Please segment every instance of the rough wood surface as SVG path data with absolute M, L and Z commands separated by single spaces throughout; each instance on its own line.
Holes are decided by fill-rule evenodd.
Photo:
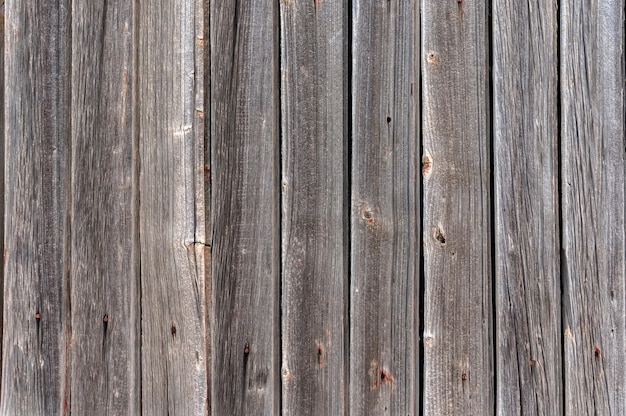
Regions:
M 212 232 L 213 262 L 212 266 L 214 305 L 212 320 L 213 336 L 212 411 L 213 415 L 272 415 L 280 413 L 280 326 L 279 322 L 280 242 L 279 144 L 278 25 L 278 3 L 269 0 L 255 1 L 211 2 L 211 160 L 213 205 Z
M 134 175 L 136 162 L 132 118 L 133 66 L 133 3 L 122 0 L 102 2 L 74 2 L 72 12 L 72 89 L 71 112 L 72 117 L 71 206 L 71 300 L 70 393 L 72 414 L 97 414 L 136 415 L 140 413 L 139 322 L 138 286 L 139 282 L 138 255 L 135 242 L 137 219 Z
M 282 407 L 284 415 L 342 415 L 345 407 L 344 368 L 344 277 L 343 184 L 344 180 L 343 125 L 343 2 L 317 1 L 283 1 L 281 2 L 282 156 L 282 355 Z
M 561 2 L 561 68 L 562 156 L 561 185 L 563 201 L 563 298 L 565 413 L 583 415 L 619 415 L 626 409 L 626 346 L 624 196 L 624 3 L 620 1 L 584 1 Z
M 0 0 L 0 45 L 0 95 L 5 106 L 0 117 L 4 239 L 0 412 L 4 415 L 109 414 L 132 415 L 293 415 L 622 414 L 626 406 L 626 311 L 624 5 L 618 1 L 483 2 L 418 0 L 138 1 Z
M 205 297 L 205 260 L 208 256 L 205 236 L 204 197 L 205 165 L 203 60 L 198 58 L 198 48 L 204 49 L 204 1 L 198 0 L 182 3 L 161 0 L 152 2 L 138 2 L 138 122 L 140 167 L 139 184 L 140 208 L 142 351 L 142 412 L 146 415 L 206 415 L 209 398 L 206 343 L 207 339 L 205 315 L 210 308 Z
M 5 415 L 38 415 L 67 414 L 69 395 L 67 381 L 67 348 L 69 343 L 67 274 L 69 269 L 68 223 L 69 137 L 69 13 L 67 1 L 48 1 L 44 2 L 8 0 L 6 4 L 6 87 L 5 92 L 6 138 L 6 191 L 5 198 L 6 230 L 4 258 L 5 273 L 1 413 Z
M 557 55 L 557 11 L 555 2 L 535 2 L 531 4 L 510 0 L 493 3 L 494 109 L 495 244 L 496 290 L 496 355 L 497 415 L 562 415 L 562 373 L 559 247 L 558 162 L 558 61 L 553 58 Z
M 419 271 L 419 182 L 416 175 L 416 159 L 419 149 L 415 126 L 419 92 L 415 51 L 417 5 L 411 0 L 392 2 L 358 0 L 353 4 L 352 83 L 352 146 L 351 257 L 350 322 L 350 415 L 404 415 L 416 413 L 419 373 L 417 359 L 417 275 Z
M 424 192 L 423 212 L 424 268 L 424 363 L 423 410 L 426 415 L 492 414 L 494 410 L 493 364 L 491 223 L 490 166 L 489 87 L 487 9 L 484 2 L 444 2 L 423 0 L 422 5 L 423 124 L 423 155 L 422 168 Z

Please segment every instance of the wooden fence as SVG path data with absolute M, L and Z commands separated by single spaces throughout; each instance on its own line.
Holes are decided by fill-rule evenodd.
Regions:
M 624 4 L 621 0 L 517 1 L 415 0 L 8 0 L 3 2 L 2 67 L 4 195 L 4 282 L 0 413 L 4 415 L 518 415 L 625 415 L 626 411 Z

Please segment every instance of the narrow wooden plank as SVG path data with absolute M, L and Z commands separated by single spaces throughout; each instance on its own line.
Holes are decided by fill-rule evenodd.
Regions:
M 554 58 L 557 54 L 557 10 L 555 1 L 526 3 L 512 0 L 493 3 L 494 143 L 495 209 L 496 221 L 495 237 L 496 293 L 496 355 L 497 415 L 562 415 L 562 364 L 559 247 L 558 167 L 558 62 Z
M 387 2 L 358 0 L 353 4 L 352 147 L 351 265 L 350 316 L 350 415 L 404 415 L 416 413 L 419 374 L 416 335 L 417 292 L 419 267 L 419 183 L 416 179 L 416 159 L 419 148 L 415 127 L 419 88 L 415 55 L 418 6 L 414 0 Z
M 343 221 L 343 130 L 343 2 L 282 0 L 281 4 L 282 88 L 282 258 L 282 342 L 283 414 L 288 415 L 342 415 L 345 407 L 343 314 L 344 308 L 344 236 Z
M 135 151 L 132 121 L 133 63 L 133 3 L 123 0 L 110 0 L 103 2 L 74 2 L 72 10 L 72 89 L 71 112 L 72 116 L 71 289 L 71 323 L 72 333 L 70 375 L 73 414 L 113 414 L 136 415 L 140 413 L 139 275 L 136 236 L 137 207 L 134 195 Z
M 138 2 L 138 92 L 140 173 L 139 177 L 140 207 L 142 350 L 142 412 L 146 415 L 205 415 L 208 411 L 208 400 L 206 310 L 212 306 L 206 304 L 206 259 L 208 252 L 205 235 L 205 213 L 204 91 L 204 66 L 198 49 L 204 50 L 204 1 L 176 2 L 159 0 L 151 2 Z
M 624 202 L 624 57 L 624 5 L 621 0 L 561 2 L 561 54 L 562 168 L 561 172 L 563 241 L 563 297 L 565 413 L 581 415 L 619 415 L 626 410 L 626 334 Z
M 213 318 L 213 347 L 212 414 L 217 415 L 272 415 L 280 413 L 279 303 L 280 261 L 279 131 L 278 38 L 278 3 L 269 0 L 255 1 L 211 2 L 211 155 L 213 207 L 212 230 L 213 262 L 212 266 L 214 303 Z
M 5 152 L 7 156 L 5 205 L 6 225 L 4 260 L 5 279 L 4 304 L 4 326 L 2 372 L 1 414 L 9 415 L 33 415 L 66 414 L 68 403 L 66 343 L 69 339 L 68 315 L 69 309 L 68 287 L 69 255 L 68 235 L 69 121 L 69 20 L 68 1 L 41 1 L 6 0 L 6 74 L 5 107 L 6 133 Z
M 423 129 L 423 157 L 424 215 L 423 220 L 425 297 L 424 302 L 424 382 L 423 405 L 425 415 L 492 414 L 494 410 L 493 371 L 492 288 L 490 162 L 487 7 L 484 2 L 422 1 Z

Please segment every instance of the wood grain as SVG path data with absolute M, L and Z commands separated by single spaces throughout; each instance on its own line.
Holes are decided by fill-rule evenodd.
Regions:
M 132 122 L 133 62 L 133 11 L 131 2 L 110 0 L 103 2 L 74 2 L 72 12 L 72 89 L 71 112 L 72 116 L 71 231 L 71 324 L 72 332 L 70 377 L 73 414 L 91 414 L 139 415 L 140 411 L 139 255 L 135 238 L 138 234 L 135 177 L 135 147 Z
M 6 5 L 5 107 L 6 192 L 4 196 L 6 229 L 4 257 L 5 274 L 1 412 L 7 415 L 34 415 L 67 414 L 69 397 L 67 381 L 67 348 L 70 334 L 68 325 L 69 299 L 68 275 L 69 267 L 68 221 L 69 185 L 69 66 L 69 13 L 67 1 L 33 1 L 7 0 Z
M 212 411 L 214 415 L 276 415 L 280 413 L 280 326 L 279 322 L 280 244 L 279 142 L 278 15 L 278 3 L 267 0 L 257 1 L 211 2 L 211 158 L 213 204 L 212 231 L 213 259 L 212 267 L 214 303 L 212 344 L 213 348 Z
M 139 182 L 140 208 L 142 347 L 142 413 L 148 415 L 174 414 L 181 415 L 204 415 L 208 412 L 209 393 L 207 371 L 207 343 L 206 312 L 211 309 L 206 300 L 206 260 L 209 256 L 205 233 L 205 163 L 203 59 L 197 59 L 204 47 L 204 0 L 181 3 L 160 0 L 152 2 L 138 2 L 138 120 L 140 168 Z
M 487 8 L 483 2 L 444 2 L 423 0 L 422 5 L 423 124 L 423 208 L 424 270 L 424 364 L 423 409 L 425 415 L 492 414 L 494 410 L 493 361 L 491 223 L 489 94 Z
M 342 2 L 318 1 L 281 1 L 282 157 L 282 271 L 282 407 L 284 415 L 342 415 L 345 407 L 344 364 L 344 266 L 343 191 L 344 175 L 343 134 L 344 130 L 343 113 L 343 43 L 344 39 L 343 22 L 344 11 Z
M 417 342 L 417 291 L 419 267 L 419 183 L 416 171 L 419 143 L 417 139 L 416 118 L 419 93 L 416 59 L 416 5 L 414 1 L 387 2 L 359 0 L 353 4 L 352 67 L 352 165 L 350 332 L 350 415 L 404 415 L 416 413 L 419 373 Z
M 561 183 L 563 202 L 563 301 L 565 400 L 565 413 L 584 415 L 621 415 L 626 407 L 626 338 L 624 200 L 624 31 L 624 3 L 619 1 L 577 1 L 561 3 L 561 105 L 562 157 Z
M 626 305 L 624 5 L 616 0 L 493 2 L 411 0 L 151 1 L 0 0 L 0 83 L 2 142 L 0 148 L 4 265 L 2 273 L 0 413 L 8 415 L 104 414 L 191 415 L 554 414 L 619 415 L 626 409 Z
M 557 11 L 555 2 L 536 2 L 530 4 L 514 1 L 504 1 L 493 4 L 494 108 L 495 229 L 496 305 L 497 415 L 562 415 L 562 364 L 560 304 L 558 157 L 558 62 L 554 58 L 557 54 Z

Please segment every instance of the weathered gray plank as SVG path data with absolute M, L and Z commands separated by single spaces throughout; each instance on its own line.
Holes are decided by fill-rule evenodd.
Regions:
M 424 382 L 423 405 L 425 415 L 490 414 L 494 411 L 493 368 L 491 221 L 488 66 L 487 11 L 485 2 L 422 1 L 423 129 L 423 167 L 424 205 L 423 220 L 425 299 L 424 307 Z
M 95 415 L 99 414 L 136 415 L 140 413 L 139 273 L 137 213 L 135 178 L 136 149 L 132 122 L 133 60 L 133 3 L 123 0 L 111 0 L 103 2 L 74 2 L 72 12 L 72 98 L 71 102 L 72 158 L 71 189 L 71 320 L 72 340 L 70 352 L 71 413 Z
M 205 238 L 204 199 L 205 164 L 203 60 L 198 58 L 204 46 L 204 1 L 176 2 L 160 0 L 151 2 L 138 2 L 138 118 L 140 165 L 139 185 L 140 193 L 141 292 L 142 332 L 142 412 L 146 415 L 174 414 L 179 415 L 205 415 L 208 410 L 206 308 L 210 309 L 205 294 L 205 259 L 209 256 Z
M 213 205 L 212 232 L 213 263 L 212 267 L 214 302 L 213 319 L 213 345 L 212 414 L 217 415 L 271 415 L 280 413 L 280 358 L 279 307 L 280 257 L 279 129 L 278 40 L 278 3 L 268 0 L 248 2 L 211 2 L 211 160 Z
M 561 51 L 562 170 L 561 183 L 563 203 L 563 298 L 565 413 L 581 415 L 619 415 L 626 410 L 626 338 L 624 200 L 624 26 L 624 5 L 621 0 L 561 2 Z
M 6 88 L 5 93 L 6 139 L 5 148 L 7 156 L 5 205 L 6 209 L 4 319 L 3 355 L 1 413 L 7 415 L 37 415 L 66 414 L 69 397 L 66 366 L 69 335 L 68 318 L 69 306 L 68 289 L 69 253 L 67 220 L 69 164 L 69 20 L 68 1 L 39 1 L 7 0 L 6 5 Z
M 558 91 L 557 60 L 557 10 L 555 1 L 530 3 L 509 0 L 493 3 L 494 145 L 495 208 L 496 325 L 497 415 L 562 415 L 562 357 L 561 353 L 558 182 L 558 122 L 557 95 Z
M 352 148 L 351 264 L 350 317 L 350 415 L 404 415 L 416 413 L 417 388 L 419 376 L 417 358 L 417 276 L 419 272 L 419 183 L 416 179 L 416 159 L 419 148 L 415 126 L 419 89 L 415 56 L 418 7 L 413 0 L 394 2 L 358 0 L 353 3 Z
M 345 407 L 343 317 L 344 298 L 343 161 L 343 2 L 282 0 L 281 4 L 282 84 L 282 215 L 282 263 L 283 269 L 282 292 L 282 342 L 283 414 L 288 415 L 342 415 Z

